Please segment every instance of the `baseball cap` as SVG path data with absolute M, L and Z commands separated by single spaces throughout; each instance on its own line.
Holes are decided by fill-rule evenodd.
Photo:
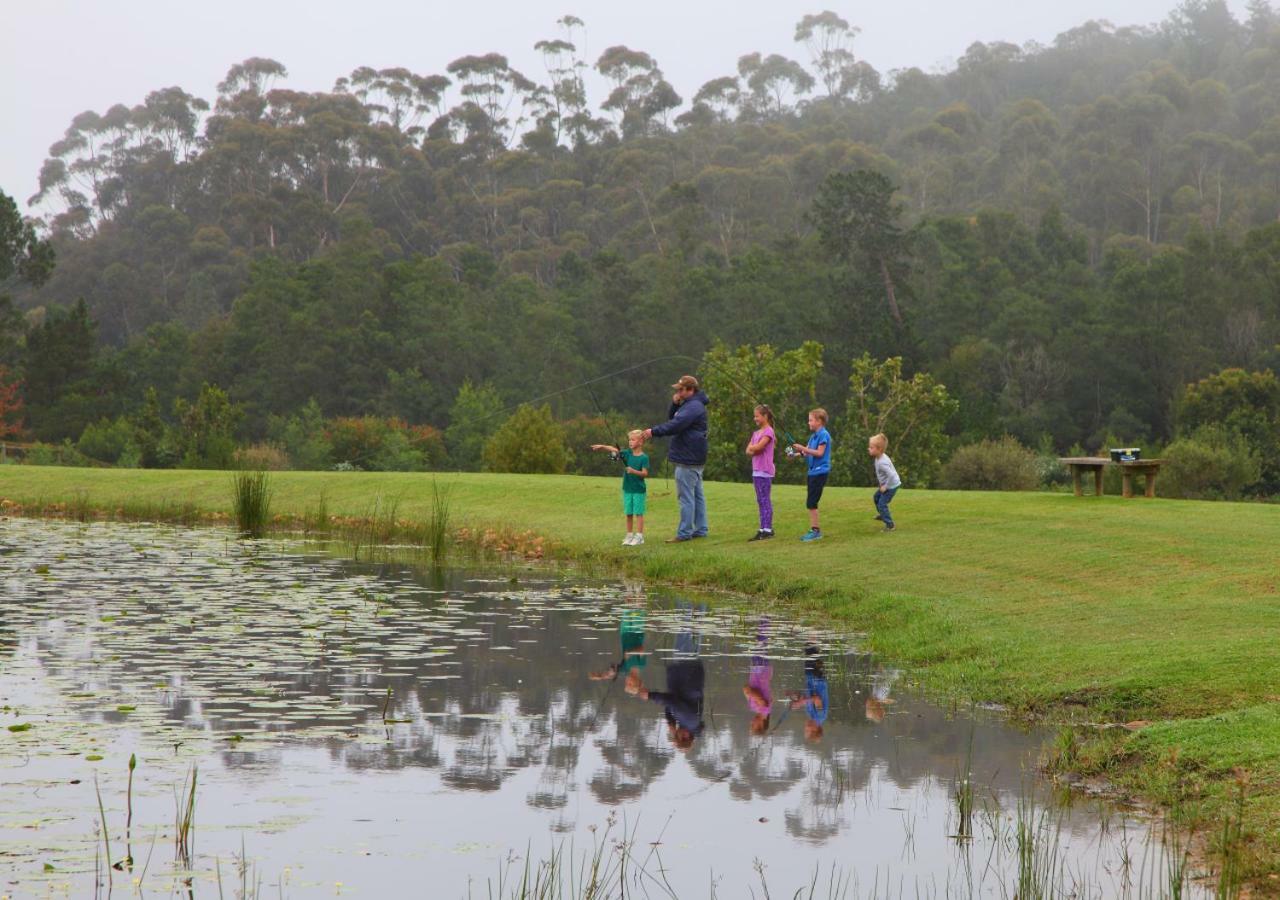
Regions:
M 699 389 L 699 383 L 697 378 L 691 375 L 683 375 L 672 386 L 673 389 L 691 389 L 695 391 Z

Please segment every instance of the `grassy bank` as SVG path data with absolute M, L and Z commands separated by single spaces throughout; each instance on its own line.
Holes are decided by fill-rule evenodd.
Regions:
M 1135 733 L 1080 728 L 1058 748 L 1064 762 L 1109 776 L 1157 799 L 1175 800 L 1186 815 L 1210 818 L 1230 807 L 1239 769 L 1246 783 L 1245 821 L 1252 873 L 1280 872 L 1280 566 L 1280 507 L 1076 497 L 1067 495 L 903 492 L 894 503 L 899 531 L 880 534 L 868 490 L 832 489 L 823 501 L 826 540 L 805 545 L 796 540 L 805 527 L 802 487 L 776 487 L 778 539 L 747 544 L 755 528 L 755 501 L 747 484 L 708 484 L 712 537 L 703 541 L 665 546 L 677 514 L 671 485 L 659 480 L 651 485 L 648 545 L 637 549 L 618 546 L 623 532 L 618 483 L 608 479 L 442 474 L 458 525 L 539 533 L 557 554 L 607 563 L 637 575 L 778 597 L 817 621 L 868 632 L 874 650 L 918 669 L 931 689 L 1094 724 L 1148 720 L 1157 724 Z M 64 469 L 0 466 L 0 496 L 30 508 L 55 503 L 109 510 L 188 505 L 199 513 L 231 513 L 229 473 Z M 426 522 L 431 516 L 432 476 L 364 473 L 278 473 L 271 478 L 275 513 L 313 514 L 322 493 L 331 516 L 367 516 L 376 501 L 396 500 L 398 517 Z

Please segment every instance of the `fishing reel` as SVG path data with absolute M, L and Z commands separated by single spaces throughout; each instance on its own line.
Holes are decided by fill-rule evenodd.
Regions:
M 801 454 L 792 446 L 788 445 L 784 451 L 785 456 L 790 459 L 794 459 L 799 458 Z
M 614 451 L 609 453 L 609 460 L 620 463 L 625 465 L 626 461 L 623 457 L 621 453 L 617 451 Z

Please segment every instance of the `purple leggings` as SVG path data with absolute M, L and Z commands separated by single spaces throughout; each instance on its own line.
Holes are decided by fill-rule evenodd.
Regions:
M 772 531 L 773 509 L 771 499 L 772 478 L 762 477 L 753 477 L 757 502 L 759 507 L 760 525 L 761 530 Z

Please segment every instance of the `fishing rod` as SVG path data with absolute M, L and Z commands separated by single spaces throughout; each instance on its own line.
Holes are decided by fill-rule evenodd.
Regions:
M 598 411 L 603 416 L 603 412 L 594 394 L 593 385 L 662 362 L 681 360 L 694 363 L 695 367 L 705 367 L 713 369 L 756 405 L 768 406 L 760 400 L 758 392 L 742 384 L 734 375 L 721 365 L 706 359 L 700 359 L 684 354 L 669 354 L 650 359 L 582 381 L 573 385 L 510 405 L 480 417 L 474 421 L 481 422 L 493 417 L 510 413 L 522 406 L 535 404 L 567 394 L 584 387 L 589 388 Z M 780 416 L 775 416 L 775 420 L 789 444 L 800 443 L 782 423 Z

